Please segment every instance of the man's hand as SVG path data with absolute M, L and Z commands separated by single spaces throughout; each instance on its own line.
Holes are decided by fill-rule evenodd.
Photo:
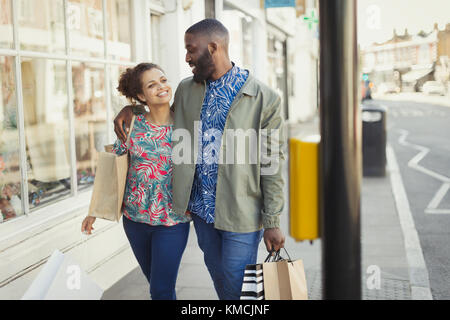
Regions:
M 284 247 L 285 239 L 285 237 L 282 232 L 279 228 L 268 228 L 270 229 L 265 229 L 264 234 L 264 241 L 268 252 L 275 251 L 275 252 L 280 250 L 280 249 Z
M 123 142 L 125 142 L 127 138 L 133 115 L 132 107 L 133 106 L 129 105 L 123 108 L 115 118 L 114 121 L 114 130 L 118 138 Z M 123 124 L 125 124 L 126 133 L 123 129 Z

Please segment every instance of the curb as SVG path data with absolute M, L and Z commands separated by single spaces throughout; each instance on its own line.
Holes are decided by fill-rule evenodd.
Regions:
M 407 260 L 409 268 L 409 274 L 412 300 L 433 300 L 429 282 L 429 274 L 427 269 L 419 239 L 410 208 L 406 192 L 403 183 L 396 158 L 393 148 L 388 143 L 386 150 L 387 163 L 389 168 L 391 184 L 395 202 L 403 234 Z

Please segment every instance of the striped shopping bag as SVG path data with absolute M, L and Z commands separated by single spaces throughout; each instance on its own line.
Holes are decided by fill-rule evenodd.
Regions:
M 255 264 L 253 265 L 247 265 L 245 269 L 240 300 L 264 300 L 264 295 L 263 272 L 263 264 Z

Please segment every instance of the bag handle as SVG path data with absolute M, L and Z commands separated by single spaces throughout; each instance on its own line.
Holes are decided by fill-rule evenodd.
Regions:
M 266 263 L 269 262 L 277 262 L 283 260 L 287 260 L 283 258 L 280 253 L 281 251 L 281 249 L 277 251 L 273 250 L 270 251 L 264 262 Z M 283 247 L 283 248 L 285 252 L 288 257 L 288 262 L 292 262 L 292 260 L 289 255 L 287 249 Z M 275 255 L 272 254 L 275 253 Z
M 129 145 L 130 141 L 131 133 L 133 129 L 136 116 L 137 115 L 133 115 L 130 127 L 130 130 L 129 130 L 126 142 L 127 150 L 129 150 Z
M 279 254 L 279 249 L 278 251 L 272 250 L 268 253 L 268 255 L 264 261 L 264 263 L 272 262 L 276 262 L 281 260 L 282 259 Z

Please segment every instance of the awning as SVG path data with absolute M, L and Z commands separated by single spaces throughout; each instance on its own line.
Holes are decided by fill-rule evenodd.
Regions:
M 402 81 L 407 82 L 413 82 L 418 80 L 424 77 L 433 71 L 433 69 L 431 68 L 428 68 L 424 69 L 412 70 L 406 73 L 402 76 Z

